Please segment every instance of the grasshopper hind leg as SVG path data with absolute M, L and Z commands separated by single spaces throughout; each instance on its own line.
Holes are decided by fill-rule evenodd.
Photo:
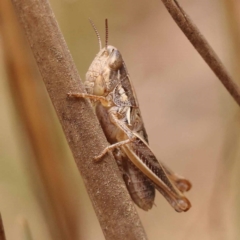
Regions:
M 123 179 L 125 183 L 129 193 L 134 203 L 140 208 L 146 211 L 150 210 L 152 207 L 154 203 L 155 197 L 155 187 L 153 183 L 137 168 L 133 165 L 126 155 L 122 152 L 120 148 L 118 148 L 113 151 L 113 154 L 117 162 L 119 168 L 122 174 Z
M 131 162 L 127 161 L 125 161 L 125 166 L 124 166 L 127 170 L 127 174 L 123 174 L 123 178 L 126 184 L 126 185 L 131 197 L 135 203 L 139 207 L 144 210 L 147 211 L 151 209 L 154 203 L 155 195 L 155 188 L 151 181 L 142 174 L 142 172 L 137 169 Z

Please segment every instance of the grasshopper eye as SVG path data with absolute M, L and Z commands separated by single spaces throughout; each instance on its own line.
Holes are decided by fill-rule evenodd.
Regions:
M 109 56 L 109 52 L 106 50 L 105 50 L 102 55 L 107 56 Z
M 109 67 L 114 70 L 117 70 L 121 68 L 123 64 L 123 60 L 121 55 L 120 52 L 113 49 L 110 55 L 109 60 Z

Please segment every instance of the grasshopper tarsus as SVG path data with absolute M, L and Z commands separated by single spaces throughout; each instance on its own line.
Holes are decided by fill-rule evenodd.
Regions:
M 94 159 L 93 157 L 94 162 L 98 162 L 102 161 L 103 156 L 107 153 L 103 154 L 104 155 L 100 154 L 100 155 L 94 157 Z

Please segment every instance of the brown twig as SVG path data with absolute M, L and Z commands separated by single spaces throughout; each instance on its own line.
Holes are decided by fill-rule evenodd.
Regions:
M 176 0 L 162 0 L 163 3 L 172 17 L 183 32 L 192 44 L 202 57 L 217 76 L 222 83 L 238 104 L 240 106 L 240 91 L 238 87 L 231 78 L 225 68 L 216 54 L 203 36 L 198 29 Z
M 4 228 L 1 213 L 0 216 L 0 240 L 6 240 Z
M 116 163 L 111 155 L 106 156 L 100 164 L 93 163 L 92 159 L 102 151 L 107 145 L 107 141 L 93 112 L 90 101 L 70 99 L 66 96 L 68 92 L 84 92 L 84 88 L 81 82 L 75 66 L 66 44 L 61 33 L 49 4 L 47 0 L 12 0 L 22 24 L 38 65 L 47 89 L 60 121 L 79 170 L 81 173 L 106 239 L 147 239 L 145 233 L 134 206 L 130 199 L 123 182 L 119 175 Z

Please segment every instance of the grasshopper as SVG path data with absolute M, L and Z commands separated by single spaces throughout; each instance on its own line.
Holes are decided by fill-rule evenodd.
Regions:
M 102 48 L 100 37 L 93 22 L 90 20 L 93 27 L 98 38 L 100 50 L 90 66 L 86 74 L 86 79 L 84 83 L 87 93 L 68 93 L 68 97 L 81 98 L 87 98 L 91 100 L 97 116 L 108 141 L 111 145 L 102 151 L 95 159 L 97 161 L 101 160 L 104 155 L 111 151 L 113 154 L 121 171 L 128 190 L 133 201 L 141 208 L 147 211 L 153 207 L 155 195 L 155 189 L 157 189 L 177 212 L 187 211 L 191 206 L 190 202 L 182 193 L 191 189 L 191 183 L 184 178 L 176 174 L 163 164 L 159 162 L 150 148 L 148 142 L 148 137 L 143 122 L 137 98 L 126 67 L 121 54 L 118 49 L 112 46 L 108 45 L 108 27 L 106 18 L 106 46 Z

